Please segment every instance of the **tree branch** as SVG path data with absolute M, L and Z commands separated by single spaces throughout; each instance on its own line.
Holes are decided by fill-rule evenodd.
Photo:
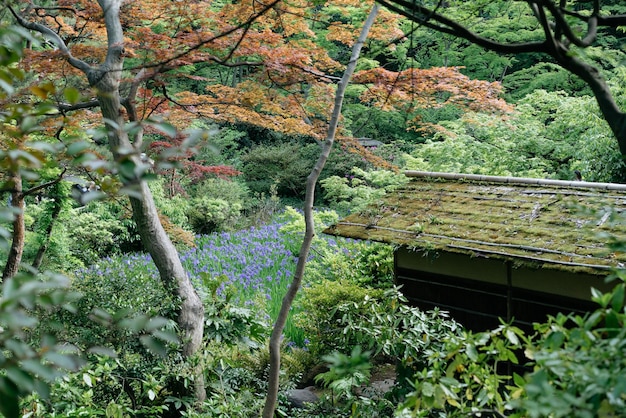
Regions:
M 34 187 L 29 189 L 28 190 L 23 192 L 23 196 L 28 196 L 34 194 L 40 190 L 47 188 L 53 185 L 58 183 L 62 180 L 67 169 L 68 168 L 64 167 L 63 170 L 56 179 L 50 181 Z
M 62 112 L 68 112 L 85 109 L 89 109 L 97 107 L 101 104 L 99 102 L 97 99 L 93 99 L 86 102 L 78 103 L 77 104 L 59 103 L 57 105 L 58 110 Z
M 74 67 L 82 71 L 86 74 L 92 70 L 91 66 L 85 62 L 73 56 L 62 38 L 56 33 L 47 27 L 37 23 L 27 21 L 14 10 L 11 6 L 7 6 L 19 25 L 27 29 L 40 33 L 52 41 L 66 57 L 67 61 Z
M 407 0 L 375 0 L 392 11 L 419 23 L 424 26 L 437 31 L 465 39 L 475 44 L 496 52 L 505 53 L 513 53 L 546 52 L 547 47 L 546 42 L 524 42 L 513 44 L 504 44 L 478 35 L 457 22 L 447 18 L 433 10 Z

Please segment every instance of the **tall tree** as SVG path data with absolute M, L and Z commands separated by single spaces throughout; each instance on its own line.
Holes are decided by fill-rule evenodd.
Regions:
M 122 94 L 120 90 L 125 52 L 124 45 L 124 35 L 120 15 L 121 0 L 99 0 L 107 41 L 106 54 L 103 61 L 96 66 L 74 56 L 60 35 L 43 24 L 27 20 L 12 9 L 13 14 L 19 23 L 24 27 L 42 34 L 55 44 L 69 64 L 82 72 L 95 92 L 97 103 L 100 109 L 105 127 L 110 150 L 117 161 L 129 163 L 136 167 L 142 167 L 140 157 L 141 129 L 135 130 L 134 138 L 130 138 L 126 123 L 125 114 L 122 110 Z M 161 224 L 152 195 L 145 180 L 139 175 L 130 176 L 122 174 L 121 179 L 124 185 L 132 189 L 130 197 L 134 218 L 143 243 L 157 266 L 164 285 L 175 292 L 181 300 L 177 322 L 183 334 L 184 342 L 182 353 L 184 357 L 190 357 L 198 351 L 202 343 L 204 320 L 204 308 L 181 262 L 177 251 Z M 195 375 L 194 390 L 196 398 L 201 401 L 206 395 L 201 370 Z M 127 97 L 127 108 L 133 113 L 132 101 L 134 97 Z
M 305 226 L 305 233 L 300 250 L 294 277 L 283 299 L 279 313 L 271 335 L 269 344 L 270 358 L 270 367 L 268 379 L 268 391 L 262 415 L 263 418 L 270 418 L 274 416 L 279 386 L 280 362 L 280 343 L 283 331 L 290 309 L 300 287 L 314 235 L 313 206 L 316 184 L 327 160 L 333 145 L 339 123 L 345 90 L 354 72 L 359 56 L 379 9 L 378 5 L 374 4 L 361 30 L 360 34 L 353 47 L 349 62 L 336 88 L 334 103 L 329 121 L 327 133 L 320 155 L 306 182 L 306 192 L 304 208 Z
M 485 5 L 481 2 L 389 0 L 376 0 L 382 5 L 424 26 L 439 32 L 455 36 L 490 50 L 506 54 L 539 53 L 549 57 L 566 70 L 581 78 L 592 90 L 602 113 L 617 140 L 622 155 L 626 157 L 626 113 L 615 100 L 598 64 L 585 58 L 584 50 L 595 45 L 606 29 L 615 30 L 626 24 L 626 13 L 617 12 L 613 2 L 562 0 L 558 2 L 550 0 L 527 0 L 527 17 L 532 17 L 541 30 L 539 39 L 534 32 L 528 39 L 509 43 L 497 40 L 488 33 L 474 32 L 465 22 L 452 19 L 448 11 L 450 7 L 464 7 L 470 12 L 476 13 Z

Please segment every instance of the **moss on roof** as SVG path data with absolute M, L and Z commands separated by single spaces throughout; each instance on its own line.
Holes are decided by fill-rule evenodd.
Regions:
M 359 213 L 354 213 L 324 231 L 328 234 L 360 239 L 371 240 L 429 250 L 444 250 L 511 260 L 543 267 L 606 273 L 606 269 L 626 265 L 626 254 L 609 250 L 607 243 L 612 239 L 626 241 L 626 227 L 620 214 L 626 209 L 626 185 L 577 182 L 439 173 L 406 172 L 411 179 L 405 186 L 397 189 Z

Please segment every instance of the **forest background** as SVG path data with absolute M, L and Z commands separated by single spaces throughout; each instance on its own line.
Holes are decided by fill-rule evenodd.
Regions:
M 267 383 L 267 339 L 295 267 L 306 222 L 302 214 L 307 180 L 325 142 L 336 90 L 357 35 L 372 5 L 364 2 L 98 2 L 45 1 L 36 5 L 6 2 L 2 14 L 3 104 L 2 161 L 3 201 L 7 201 L 3 282 L 3 353 L 0 387 L 5 415 L 204 416 L 257 416 Z M 440 33 L 383 8 L 379 11 L 344 96 L 336 143 L 320 176 L 316 197 L 318 231 L 342 214 L 356 210 L 402 181 L 401 169 L 571 179 L 577 169 L 586 181 L 623 182 L 625 171 L 618 143 L 589 86 L 542 53 L 496 54 L 450 34 Z M 434 360 L 407 335 L 395 335 L 397 322 L 374 324 L 362 312 L 383 312 L 403 297 L 392 287 L 390 248 L 376 244 L 333 241 L 316 237 L 302 291 L 284 331 L 282 392 L 312 379 L 306 372 L 324 361 L 336 365 L 317 381 L 332 388 L 331 396 L 311 410 L 292 412 L 283 398 L 277 411 L 295 416 L 389 416 L 414 411 L 487 409 L 541 414 L 545 394 L 527 390 L 542 376 L 516 377 L 517 392 L 500 393 L 509 380 L 497 373 L 489 355 L 483 359 L 485 369 L 467 376 L 494 376 L 494 386 L 455 379 L 431 386 L 400 382 L 393 396 L 372 401 L 354 394 L 373 366 L 390 361 L 411 378 Z M 529 42 L 545 36 L 526 2 L 475 2 L 432 4 L 438 10 L 501 43 Z M 595 44 L 573 52 L 599 69 L 619 106 L 624 107 L 623 32 L 617 27 L 604 29 Z M 148 195 L 154 200 L 156 218 L 172 242 L 185 273 L 164 273 L 155 252 L 149 258 L 141 219 L 150 219 Z M 396 312 L 401 319 L 415 321 L 447 349 L 475 344 L 454 322 L 408 309 Z M 619 389 L 625 382 L 616 378 L 604 399 L 592 392 L 580 406 L 566 395 L 559 411 L 624 408 Z M 181 291 L 189 280 L 201 302 L 201 339 L 192 347 L 194 329 L 186 329 L 179 303 L 197 303 Z M 512 356 L 517 345 L 538 344 L 516 330 L 501 328 L 481 348 L 508 342 L 499 355 Z M 115 74 L 116 107 L 100 82 Z M 120 6 L 116 30 L 107 18 L 107 6 Z M 623 14 L 618 2 L 605 2 L 603 14 Z M 469 348 L 465 361 L 476 362 Z M 392 334 L 376 334 L 376 325 Z M 328 336 L 327 328 L 345 330 Z M 610 308 L 624 313 L 617 301 Z M 608 393 L 619 393 L 614 404 Z

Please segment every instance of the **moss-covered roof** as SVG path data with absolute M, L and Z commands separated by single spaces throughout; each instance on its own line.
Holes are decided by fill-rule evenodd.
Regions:
M 540 267 L 580 270 L 606 273 L 606 269 L 626 264 L 626 254 L 609 250 L 607 243 L 614 238 L 626 242 L 626 227 L 620 214 L 626 209 L 626 184 L 572 182 L 552 180 L 422 172 L 405 172 L 411 179 L 406 185 L 391 192 L 359 213 L 352 214 L 324 231 L 328 234 L 359 239 L 371 240 L 429 250 L 443 250 L 505 259 Z

